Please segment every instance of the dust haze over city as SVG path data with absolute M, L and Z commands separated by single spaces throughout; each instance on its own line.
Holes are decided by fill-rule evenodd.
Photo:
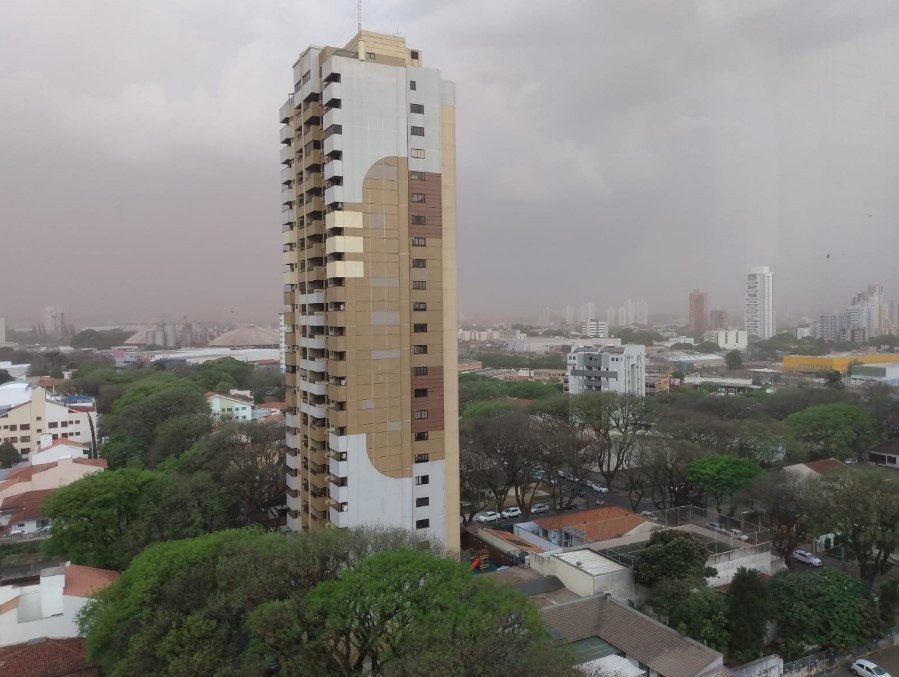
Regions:
M 685 318 L 687 293 L 696 286 L 708 292 L 711 305 L 741 314 L 744 274 L 751 266 L 769 265 L 777 276 L 777 316 L 788 321 L 839 308 L 868 283 L 884 284 L 890 297 L 899 287 L 895 253 L 899 247 L 899 130 L 894 123 L 899 100 L 891 65 L 899 59 L 899 6 L 892 2 L 818 3 L 813 14 L 795 2 L 366 2 L 365 26 L 424 45 L 426 58 L 457 84 L 459 307 L 464 320 L 536 320 L 538 309 L 593 302 L 602 310 L 631 298 L 647 299 L 651 313 Z M 291 87 L 289 66 L 301 45 L 339 42 L 356 27 L 356 2 L 293 2 L 5 3 L 0 8 L 0 123 L 2 219 L 0 227 L 2 310 L 9 324 L 33 325 L 46 305 L 58 306 L 81 325 L 182 318 L 270 324 L 281 306 L 276 109 Z

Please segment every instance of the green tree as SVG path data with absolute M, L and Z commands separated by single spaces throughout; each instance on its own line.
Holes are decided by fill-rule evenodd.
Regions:
M 712 495 L 716 503 L 716 509 L 720 512 L 723 501 L 749 485 L 760 470 L 758 465 L 755 461 L 726 454 L 714 454 L 709 456 L 695 459 L 690 461 L 687 468 L 687 479 L 691 484 L 705 493 Z M 731 501 L 731 514 L 733 513 L 735 504 Z
M 878 606 L 883 626 L 888 629 L 894 627 L 896 623 L 896 608 L 899 603 L 899 581 L 894 579 L 890 579 L 883 582 L 880 587 L 878 598 Z
M 871 414 L 856 406 L 844 403 L 822 405 L 815 405 L 789 416 L 787 422 L 797 439 L 808 446 L 815 453 L 842 458 L 855 458 L 861 461 L 870 446 L 878 440 L 878 432 L 876 422 Z
M 742 368 L 743 364 L 742 353 L 738 350 L 731 350 L 725 354 L 725 362 L 728 369 L 734 370 Z
M 9 468 L 22 460 L 20 454 L 13 444 L 5 440 L 0 446 L 0 467 L 5 468 Z
M 725 597 L 728 635 L 727 650 L 728 656 L 742 663 L 752 661 L 759 657 L 764 646 L 767 622 L 771 614 L 767 585 L 758 571 L 740 567 L 735 574 Z
M 668 623 L 679 632 L 700 642 L 718 651 L 724 651 L 728 642 L 727 616 L 723 596 L 712 590 L 704 587 L 695 591 L 674 608 Z
M 771 533 L 772 546 L 790 568 L 793 564 L 793 551 L 808 538 L 812 530 L 812 507 L 817 491 L 818 481 L 794 476 L 781 470 L 762 473 L 756 477 L 752 484 L 745 492 L 745 497 L 752 507 L 766 516 Z
M 841 389 L 845 388 L 842 373 L 836 370 L 829 370 L 821 373 L 821 378 L 823 378 L 825 387 L 833 389 Z
M 224 392 L 227 393 L 230 388 L 244 389 L 248 386 L 250 375 L 254 369 L 253 365 L 228 357 L 207 361 L 199 365 L 191 375 L 191 379 L 197 383 L 204 391 L 211 391 L 225 384 Z
M 703 341 L 695 346 L 695 351 L 702 353 L 712 353 L 719 352 L 721 349 L 717 343 L 713 341 Z
M 899 479 L 888 470 L 873 468 L 855 468 L 850 470 L 829 474 L 822 479 L 812 504 L 812 511 L 816 524 L 823 533 L 832 532 L 842 537 L 858 563 L 862 580 L 871 588 L 875 578 L 886 570 L 889 559 L 899 546 Z
M 660 580 L 668 578 L 697 580 L 715 574 L 715 570 L 705 566 L 709 554 L 704 545 L 689 533 L 671 529 L 661 529 L 652 532 L 647 547 L 642 550 L 634 562 L 633 571 L 635 582 L 650 587 Z
M 780 572 L 768 580 L 769 596 L 773 604 L 774 617 L 778 624 L 783 643 L 781 655 L 789 661 L 818 649 L 840 652 L 865 642 L 879 632 L 880 624 L 877 610 L 864 582 L 859 579 L 836 570 L 824 568 L 813 572 Z

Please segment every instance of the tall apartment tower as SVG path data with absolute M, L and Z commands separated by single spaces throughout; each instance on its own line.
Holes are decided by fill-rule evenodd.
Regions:
M 708 329 L 708 294 L 695 288 L 689 295 L 689 328 L 692 333 L 701 334 Z
M 729 329 L 728 312 L 724 309 L 712 309 L 710 312 L 710 324 L 709 328 L 712 330 L 725 330 Z
M 411 529 L 441 540 L 449 550 L 459 550 L 459 471 L 457 349 L 455 119 L 453 82 L 442 79 L 439 70 L 424 67 L 420 51 L 407 48 L 404 38 L 361 31 L 344 47 L 308 47 L 294 65 L 294 93 L 280 109 L 282 182 L 287 411 L 288 527 L 293 530 L 378 524 Z
M 774 308 L 774 292 L 773 273 L 768 266 L 752 267 L 746 277 L 744 309 L 745 325 L 748 336 L 763 339 L 768 339 L 775 335 Z

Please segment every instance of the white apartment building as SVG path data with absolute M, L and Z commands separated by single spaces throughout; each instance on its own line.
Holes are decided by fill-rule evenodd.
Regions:
M 774 290 L 773 273 L 768 266 L 761 266 L 751 268 L 745 279 L 745 303 L 744 308 L 745 328 L 749 337 L 756 337 L 760 339 L 768 339 L 775 335 L 774 306 Z
M 286 372 L 286 332 L 285 313 L 280 311 L 279 316 L 278 328 L 279 336 L 279 367 L 282 374 Z
M 714 331 L 708 331 L 703 334 L 703 340 L 714 342 L 723 350 L 733 350 L 746 351 L 748 344 L 748 333 L 744 330 L 716 330 Z
M 0 444 L 8 441 L 24 456 L 62 438 L 91 445 L 97 426 L 97 413 L 93 401 L 82 400 L 75 403 L 67 403 L 63 398 L 50 396 L 43 387 L 31 387 L 28 383 L 10 382 L 0 386 Z
M 567 360 L 567 391 L 572 394 L 599 391 L 645 396 L 646 359 L 644 346 L 628 344 L 621 346 L 589 347 L 576 348 L 569 353 Z
M 608 338 L 608 323 L 591 319 L 591 320 L 580 322 L 580 332 L 582 336 L 593 338 Z
M 253 414 L 255 407 L 254 400 L 250 397 L 245 397 L 241 395 L 226 394 L 211 392 L 206 392 L 206 399 L 213 417 L 215 420 L 224 419 L 239 421 L 249 421 L 253 420 Z
M 578 311 L 578 321 L 582 323 L 594 319 L 596 316 L 596 304 L 592 302 L 586 302 L 581 304 Z

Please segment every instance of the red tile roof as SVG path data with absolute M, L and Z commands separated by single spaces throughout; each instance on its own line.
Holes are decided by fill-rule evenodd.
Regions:
M 6 677 L 33 677 L 55 675 L 69 675 L 83 677 L 99 675 L 98 669 L 86 656 L 84 638 L 55 639 L 41 638 L 24 643 L 0 647 L 0 673 Z
M 12 512 L 10 523 L 0 529 L 0 533 L 6 533 L 15 522 L 43 517 L 42 506 L 45 499 L 57 489 L 48 489 L 29 491 L 12 496 L 5 497 L 0 504 L 0 512 Z
M 107 459 L 78 458 L 73 458 L 72 462 L 79 465 L 84 465 L 103 468 L 108 468 L 108 463 Z
M 543 549 L 538 546 L 527 541 L 511 533 L 497 529 L 487 529 L 486 531 L 491 535 L 501 539 L 525 551 L 535 553 L 542 553 Z
M 558 530 L 564 527 L 576 529 L 584 534 L 585 540 L 589 542 L 618 538 L 644 523 L 646 519 L 627 509 L 615 506 L 607 506 L 585 511 L 571 512 L 534 520 L 535 523 L 548 530 Z
M 61 445 L 71 446 L 75 447 L 79 447 L 85 449 L 89 448 L 89 445 L 85 443 L 81 443 L 64 436 L 54 441 L 49 445 L 39 450 L 44 451 L 55 447 Z
M 64 594 L 79 597 L 85 597 L 90 596 L 114 582 L 119 576 L 119 572 L 103 569 L 70 564 L 64 566 L 65 580 Z
M 805 463 L 804 465 L 818 474 L 823 474 L 832 471 L 846 468 L 845 464 L 835 458 L 828 458 Z

